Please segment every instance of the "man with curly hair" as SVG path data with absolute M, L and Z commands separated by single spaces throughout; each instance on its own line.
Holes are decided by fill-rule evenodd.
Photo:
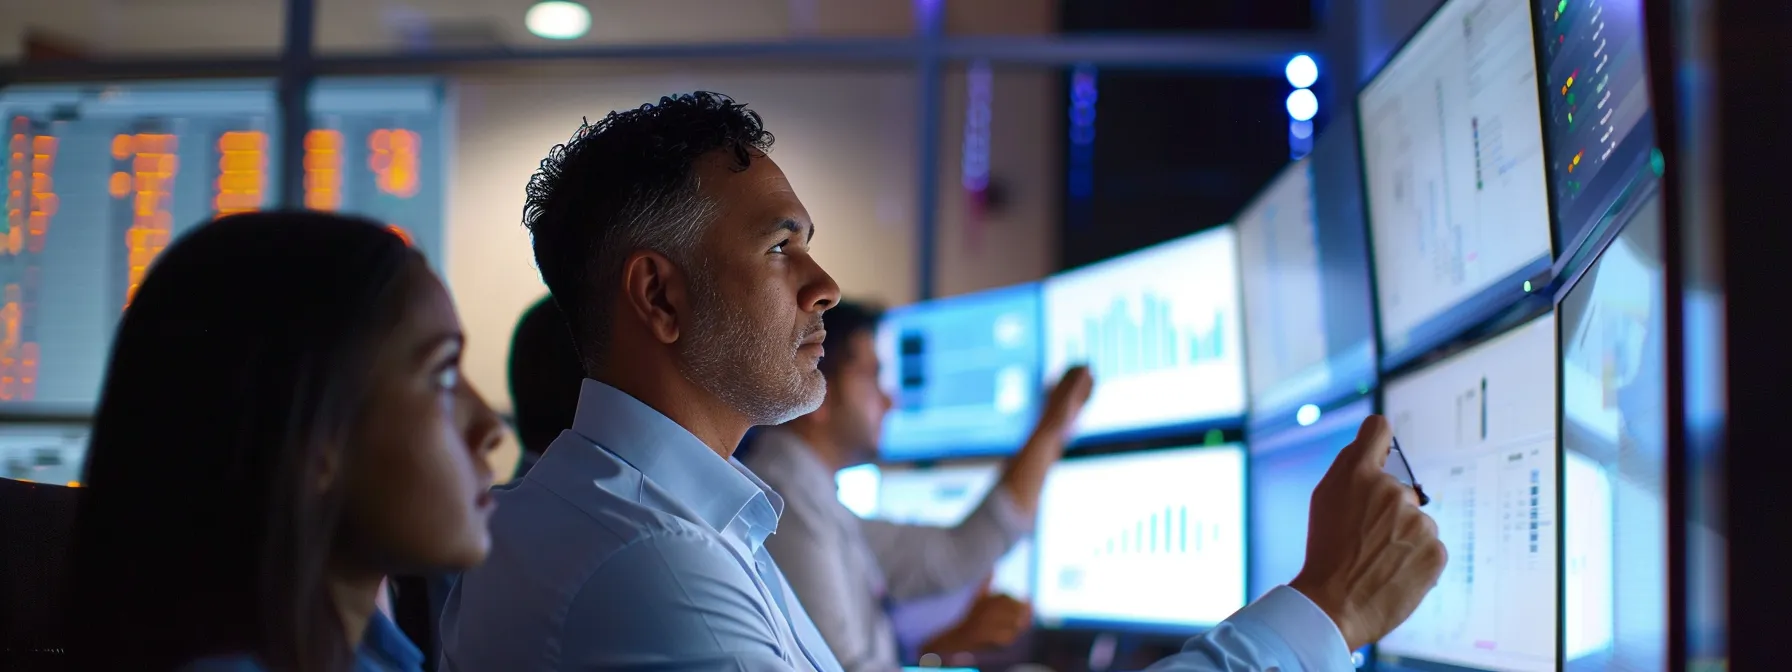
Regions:
M 808 253 L 815 226 L 778 166 L 766 155 L 773 141 L 757 114 L 723 95 L 699 92 L 608 115 L 553 149 L 529 184 L 524 216 L 540 271 L 564 316 L 586 374 L 571 428 L 553 442 L 526 476 L 498 494 L 490 561 L 457 583 L 443 617 L 444 670 L 560 670 L 632 667 L 838 669 L 837 663 L 763 545 L 776 528 L 783 500 L 730 456 L 749 427 L 781 423 L 814 410 L 824 398 L 821 314 L 839 300 L 839 287 Z
M 571 428 L 556 439 L 526 476 L 497 493 L 488 561 L 463 576 L 449 597 L 443 620 L 443 669 L 464 671 L 607 670 L 838 670 L 842 669 L 764 545 L 779 523 L 784 501 L 732 455 L 749 427 L 783 423 L 816 410 L 824 400 L 822 313 L 839 302 L 839 288 L 809 253 L 815 225 L 768 152 L 773 140 L 756 113 L 722 95 L 700 92 L 609 115 L 554 149 L 530 183 L 524 216 L 541 274 L 563 312 L 586 375 Z M 1407 616 L 1442 570 L 1442 546 L 1408 488 L 1382 471 L 1390 436 L 1385 421 L 1374 417 L 1315 492 L 1308 563 L 1294 586 L 1276 590 L 1161 664 L 1167 670 L 1348 670 L 1350 649 L 1378 637 Z

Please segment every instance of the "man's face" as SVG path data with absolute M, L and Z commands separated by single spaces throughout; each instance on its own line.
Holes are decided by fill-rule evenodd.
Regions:
M 831 357 L 839 358 L 827 391 L 828 422 L 835 441 L 848 450 L 848 461 L 853 465 L 875 460 L 884 419 L 893 402 L 878 383 L 880 366 L 871 331 L 854 334 L 847 343 L 847 353 L 830 353 Z
M 826 382 L 817 365 L 822 355 L 822 313 L 839 301 L 839 287 L 809 254 L 809 242 L 815 228 L 779 167 L 765 156 L 755 156 L 746 171 L 730 171 L 731 160 L 719 152 L 700 160 L 697 169 L 703 194 L 717 205 L 714 219 L 704 232 L 690 267 L 692 314 L 681 340 L 687 377 L 759 425 L 779 424 L 817 409 L 826 395 Z

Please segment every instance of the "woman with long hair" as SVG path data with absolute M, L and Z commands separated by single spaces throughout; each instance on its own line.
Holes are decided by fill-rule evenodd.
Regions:
M 374 606 L 384 575 L 462 570 L 482 561 L 488 549 L 492 474 L 483 457 L 500 441 L 500 421 L 460 374 L 462 330 L 448 294 L 419 254 L 375 222 L 316 213 L 257 213 L 222 218 L 184 236 L 158 258 L 124 310 L 93 425 L 76 536 L 73 622 L 78 670 L 418 670 L 423 657 Z

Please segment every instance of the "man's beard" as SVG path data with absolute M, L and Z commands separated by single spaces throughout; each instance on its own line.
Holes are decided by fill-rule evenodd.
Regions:
M 749 419 L 755 425 L 777 425 L 817 410 L 826 396 L 826 382 L 821 372 L 797 359 L 799 341 L 822 326 L 818 323 L 796 335 L 775 327 L 766 328 L 756 324 L 749 314 L 724 299 L 710 274 L 699 273 L 693 286 L 694 310 L 692 324 L 683 348 L 685 377 Z

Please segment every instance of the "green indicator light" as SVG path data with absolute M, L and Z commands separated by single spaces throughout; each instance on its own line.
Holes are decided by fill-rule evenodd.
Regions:
M 1223 432 L 1217 429 L 1211 429 L 1205 435 L 1205 444 L 1209 446 L 1215 446 L 1224 443 L 1224 436 Z
M 1558 14 L 1565 11 L 1568 4 L 1567 0 L 1561 0 L 1558 5 L 1557 10 Z
M 1523 291 L 1526 293 L 1530 293 L 1533 288 L 1532 282 L 1528 280 L 1523 282 Z
M 1650 167 L 1656 176 L 1660 176 L 1664 174 L 1665 168 L 1665 160 L 1664 156 L 1659 148 L 1652 148 L 1650 156 Z

